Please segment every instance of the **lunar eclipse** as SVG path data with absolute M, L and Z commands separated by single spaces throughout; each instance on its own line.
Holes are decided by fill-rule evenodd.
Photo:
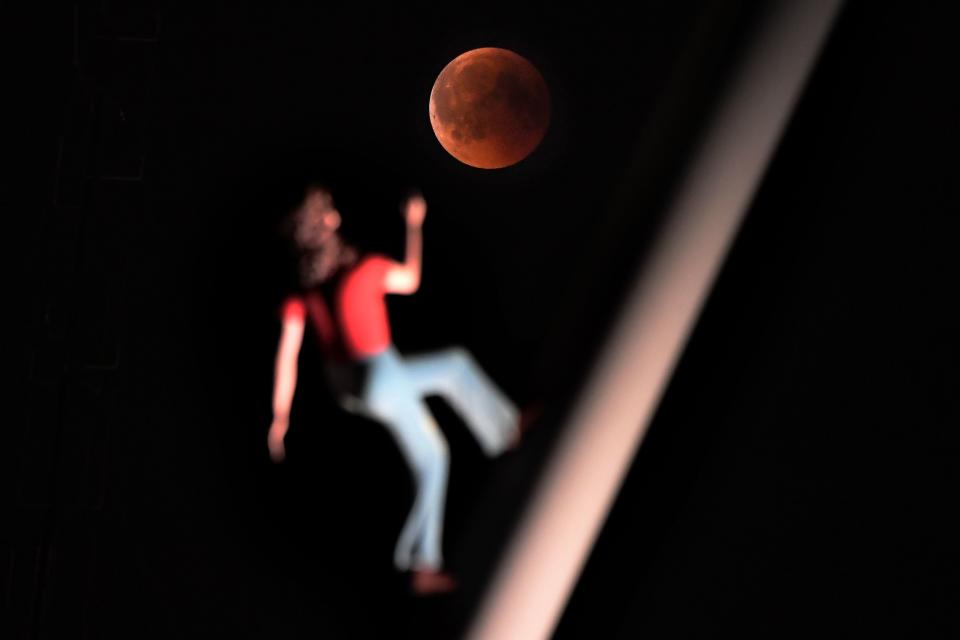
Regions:
M 509 50 L 497 48 L 478 48 L 462 54 L 449 63 L 437 77 L 430 95 L 429 108 L 430 121 L 437 138 L 447 152 L 469 166 L 485 169 L 498 169 L 516 164 L 531 154 L 543 139 L 550 120 L 550 101 L 547 86 L 539 71 L 525 58 Z

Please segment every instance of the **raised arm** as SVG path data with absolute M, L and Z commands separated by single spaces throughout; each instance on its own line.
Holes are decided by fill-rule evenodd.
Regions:
M 268 445 L 271 458 L 276 462 L 282 461 L 285 456 L 284 440 L 289 424 L 289 415 L 296 386 L 297 378 L 298 358 L 304 333 L 305 319 L 303 314 L 285 313 L 275 363 L 275 373 L 273 399 L 273 419 L 268 436 Z
M 404 262 L 396 264 L 387 271 L 385 285 L 388 293 L 401 294 L 412 294 L 419 288 L 422 268 L 422 226 L 426 212 L 426 203 L 422 196 L 412 196 L 406 203 L 404 213 L 406 221 L 406 253 Z

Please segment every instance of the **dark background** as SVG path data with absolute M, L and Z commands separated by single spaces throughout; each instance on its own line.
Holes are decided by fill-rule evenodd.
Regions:
M 104 1 L 54 7 L 12 1 L 2 5 L 3 51 L 8 65 L 2 202 L 19 260 L 12 272 L 18 320 L 9 360 L 17 376 L 3 461 L 4 637 L 457 637 L 466 620 L 648 242 L 710 108 L 762 12 L 749 2 L 647 2 L 631 8 L 530 6 L 333 8 L 314 3 L 124 3 Z M 559 637 L 710 636 L 724 632 L 808 635 L 838 623 L 844 631 L 948 636 L 956 632 L 959 566 L 950 519 L 957 484 L 956 315 L 949 312 L 955 278 L 957 102 L 950 97 L 956 46 L 943 16 L 855 3 L 841 15 L 559 629 Z M 391 549 L 411 495 L 403 463 L 379 426 L 339 413 L 321 390 L 317 355 L 306 349 L 285 465 L 269 465 L 265 449 L 279 302 L 290 282 L 275 226 L 310 176 L 330 181 L 352 241 L 401 257 L 403 231 L 398 205 L 409 188 L 422 189 L 428 199 L 423 287 L 415 297 L 390 299 L 397 347 L 406 352 L 463 343 L 518 403 L 545 401 L 545 417 L 520 451 L 487 461 L 445 406 L 432 400 L 453 450 L 444 550 L 464 585 L 456 595 L 416 601 L 390 568 Z M 451 58 L 477 45 L 510 47 L 537 65 L 552 91 L 552 127 L 538 151 L 515 168 L 486 173 L 456 163 L 434 140 L 425 111 L 432 80 Z

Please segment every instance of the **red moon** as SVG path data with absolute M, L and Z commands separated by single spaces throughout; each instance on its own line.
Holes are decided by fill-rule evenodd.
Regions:
M 432 127 L 441 145 L 452 155 L 463 163 L 477 168 L 494 169 L 510 166 L 526 158 L 540 143 L 546 131 L 550 117 L 550 101 L 546 83 L 536 68 L 524 58 L 509 50 L 497 48 L 478 48 L 462 54 L 449 63 L 437 77 L 430 95 L 429 112 Z

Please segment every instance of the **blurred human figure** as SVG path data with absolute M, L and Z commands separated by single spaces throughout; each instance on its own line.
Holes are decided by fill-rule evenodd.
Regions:
M 394 562 L 398 570 L 411 572 L 413 590 L 421 595 L 448 591 L 457 585 L 451 575 L 443 570 L 442 532 L 449 461 L 448 446 L 423 397 L 439 394 L 456 410 L 488 456 L 496 456 L 517 443 L 520 431 L 520 411 L 488 377 L 466 349 L 458 347 L 412 356 L 401 355 L 393 345 L 385 298 L 386 294 L 414 294 L 421 281 L 422 227 L 428 206 L 421 196 L 410 197 L 405 203 L 406 235 L 405 261 L 399 262 L 379 253 L 362 254 L 343 240 L 338 232 L 342 220 L 326 187 L 309 186 L 301 206 L 291 215 L 291 240 L 298 257 L 301 291 L 285 300 L 282 309 L 282 329 L 276 357 L 272 423 L 268 435 L 269 454 L 277 463 L 285 457 L 284 440 L 296 384 L 298 356 L 307 325 L 315 332 L 325 358 L 324 374 L 343 408 L 376 420 L 390 431 L 412 474 L 416 495 L 395 547 Z

